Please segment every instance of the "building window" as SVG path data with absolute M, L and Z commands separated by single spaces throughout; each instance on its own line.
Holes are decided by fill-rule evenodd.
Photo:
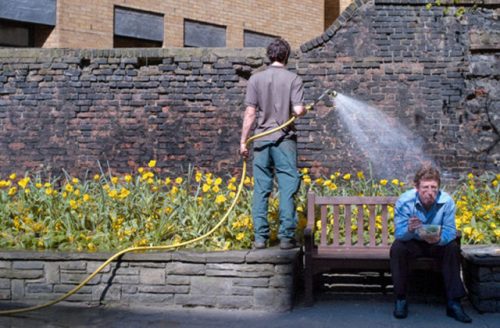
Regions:
M 203 22 L 188 20 L 184 20 L 184 47 L 226 47 L 226 27 L 218 25 Z
M 251 31 L 249 30 L 244 30 L 244 47 L 267 47 L 271 42 L 272 41 L 278 37 L 276 36 L 270 35 Z
M 163 14 L 140 11 L 134 9 L 119 7 L 115 7 L 114 12 L 114 47 L 118 48 L 123 47 L 161 47 L 163 43 L 164 29 L 164 19 Z

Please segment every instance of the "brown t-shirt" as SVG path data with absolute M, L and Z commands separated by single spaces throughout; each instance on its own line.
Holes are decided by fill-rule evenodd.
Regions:
M 255 107 L 257 111 L 255 134 L 261 133 L 277 127 L 289 120 L 293 112 L 293 106 L 303 105 L 303 84 L 302 80 L 298 75 L 287 70 L 286 68 L 278 66 L 269 66 L 266 70 L 252 75 L 248 82 L 245 100 L 245 105 Z M 283 137 L 290 138 L 296 133 L 293 124 L 287 128 L 264 137 L 258 140 L 277 140 Z

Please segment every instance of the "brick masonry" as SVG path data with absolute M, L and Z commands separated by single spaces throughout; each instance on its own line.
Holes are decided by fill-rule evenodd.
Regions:
M 297 250 L 285 251 L 277 249 L 267 249 L 259 251 L 237 251 L 204 253 L 183 251 L 177 252 L 126 254 L 118 261 L 113 262 L 75 294 L 69 297 L 65 302 L 93 305 L 106 304 L 134 306 L 141 305 L 180 307 L 188 307 L 199 306 L 226 309 L 233 308 L 272 311 L 285 311 L 292 308 L 300 262 Z M 0 252 L 0 304 L 6 302 L 33 304 L 40 304 L 56 299 L 74 288 L 84 279 L 98 268 L 111 254 L 42 253 L 32 252 Z
M 216 172 L 238 172 L 241 162 L 237 154 L 246 82 L 252 72 L 262 69 L 266 62 L 264 49 L 167 49 L 125 49 L 103 50 L 81 49 L 0 49 L 0 174 L 4 176 L 14 171 L 22 175 L 26 170 L 60 176 L 62 168 L 79 177 L 98 171 L 97 161 L 117 172 L 128 172 L 156 158 L 162 171 L 178 173 L 192 165 Z M 358 0 L 351 4 L 325 33 L 303 44 L 299 51 L 294 52 L 289 64 L 305 81 L 306 100 L 311 101 L 326 88 L 330 87 L 375 106 L 407 127 L 421 142 L 424 152 L 438 164 L 449 179 L 470 171 L 498 170 L 500 162 L 500 127 L 497 60 L 499 45 L 496 15 L 499 6 L 492 2 L 459 18 L 444 14 L 441 6 L 427 11 L 424 0 L 374 1 Z M 298 121 L 300 166 L 313 168 L 313 172 L 369 170 L 367 156 L 358 149 L 336 114 L 320 102 L 316 111 Z

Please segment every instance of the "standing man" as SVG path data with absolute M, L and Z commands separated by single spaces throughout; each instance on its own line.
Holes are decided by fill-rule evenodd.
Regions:
M 279 189 L 279 210 L 280 226 L 278 235 L 281 249 L 289 249 L 296 246 L 295 233 L 297 218 L 294 201 L 294 197 L 299 188 L 300 178 L 297 167 L 297 139 L 294 126 L 290 126 L 285 129 L 276 132 L 257 140 L 253 146 L 254 158 L 253 162 L 254 190 L 252 211 L 255 239 L 253 248 L 260 249 L 265 248 L 269 238 L 268 207 L 268 200 L 273 188 L 273 176 L 276 175 Z M 289 120 L 292 115 L 301 116 L 305 114 L 303 95 L 303 82 L 298 75 L 289 71 L 285 68 L 290 54 L 290 45 L 283 39 L 279 38 L 271 42 L 267 48 L 267 55 L 270 60 L 271 64 L 266 70 L 255 74 L 249 79 L 245 100 L 246 107 L 241 135 L 240 154 L 246 158 L 249 153 L 246 142 L 255 123 L 255 134 L 261 133 L 275 128 Z
M 460 276 L 460 248 L 456 241 L 455 204 L 450 195 L 440 189 L 440 174 L 436 169 L 430 166 L 423 166 L 416 174 L 414 180 L 415 188 L 402 194 L 396 203 L 395 210 L 395 241 L 391 247 L 390 254 L 390 261 L 394 290 L 396 297 L 394 316 L 399 319 L 407 318 L 408 308 L 406 299 L 408 272 L 408 259 L 424 256 L 428 256 L 440 259 L 447 300 L 447 315 L 461 322 L 470 323 L 471 319 L 464 311 L 459 300 L 466 294 Z M 440 227 L 437 233 L 433 235 L 425 234 L 422 229 L 427 225 L 436 225 Z

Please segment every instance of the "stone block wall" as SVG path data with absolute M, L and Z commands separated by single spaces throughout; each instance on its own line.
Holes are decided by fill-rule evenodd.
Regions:
M 463 273 L 464 281 L 468 291 L 468 296 L 471 302 L 476 309 L 481 312 L 500 312 L 500 265 L 499 248 L 496 246 L 496 255 L 494 251 L 491 255 L 482 253 L 478 254 L 481 248 L 494 249 L 494 247 L 470 246 L 463 249 Z
M 238 251 L 205 253 L 181 251 L 177 252 L 126 254 L 118 261 L 112 263 L 97 275 L 84 287 L 65 301 L 92 305 L 109 304 L 134 306 L 143 305 L 178 307 L 189 307 L 198 306 L 224 309 L 229 308 L 262 310 L 269 311 L 283 311 L 291 309 L 295 292 L 296 281 L 300 263 L 297 251 L 282 251 L 278 249 L 269 249 L 260 251 Z M 74 288 L 84 279 L 98 268 L 111 254 L 78 254 L 19 252 L 0 252 L 0 303 L 10 303 L 41 304 L 56 299 Z

